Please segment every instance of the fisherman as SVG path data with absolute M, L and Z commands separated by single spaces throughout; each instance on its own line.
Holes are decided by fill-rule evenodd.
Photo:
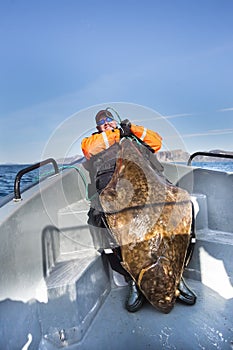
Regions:
M 162 137 L 157 133 L 144 127 L 133 124 L 127 119 L 121 122 L 119 127 L 108 107 L 106 110 L 101 110 L 97 113 L 95 118 L 97 131 L 90 136 L 82 139 L 82 150 L 87 160 L 85 167 L 89 171 L 91 183 L 89 190 L 89 195 L 93 196 L 90 209 L 88 215 L 89 217 L 88 222 L 90 226 L 102 228 L 107 232 L 106 228 L 107 226 L 102 209 L 96 194 L 100 194 L 110 181 L 114 172 L 116 163 L 116 156 L 119 149 L 120 138 L 133 136 L 137 138 L 141 144 L 145 146 L 144 149 L 149 149 L 150 153 L 155 153 L 162 147 Z M 126 309 L 130 312 L 137 312 L 142 306 L 144 301 L 144 297 L 135 282 L 121 264 L 121 248 L 115 247 L 104 249 L 103 252 L 107 257 L 112 269 L 123 275 L 129 286 L 129 291 L 125 305 Z M 179 287 L 180 293 L 178 297 L 179 300 L 189 305 L 195 304 L 196 298 L 195 294 L 191 291 L 182 277 Z

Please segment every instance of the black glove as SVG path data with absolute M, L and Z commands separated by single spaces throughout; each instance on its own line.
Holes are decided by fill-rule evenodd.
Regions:
M 130 127 L 131 129 L 131 124 L 129 120 L 127 119 L 123 120 L 120 124 L 121 127 L 120 132 L 120 138 L 121 138 L 133 135 L 131 133 Z

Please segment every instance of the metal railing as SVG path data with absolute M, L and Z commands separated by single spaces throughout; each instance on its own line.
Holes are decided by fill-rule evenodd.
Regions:
M 59 169 L 57 164 L 55 160 L 53 158 L 49 158 L 43 161 L 32 165 L 19 171 L 16 176 L 15 178 L 14 187 L 14 201 L 20 201 L 21 199 L 20 186 L 20 182 L 23 175 L 41 167 L 50 163 L 54 164 L 53 165 L 55 174 L 59 173 Z
M 196 152 L 191 155 L 188 160 L 187 165 L 191 165 L 191 163 L 193 159 L 194 158 L 198 156 L 205 156 L 219 158 L 226 158 L 233 159 L 233 154 L 221 153 L 205 152 L 199 151 L 201 152 Z

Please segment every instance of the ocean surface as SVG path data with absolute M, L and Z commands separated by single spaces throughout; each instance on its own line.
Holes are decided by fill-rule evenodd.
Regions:
M 32 164 L 21 164 L 19 165 L 15 164 L 11 164 L 9 165 L 0 165 L 0 198 L 4 197 L 10 194 L 14 193 L 14 186 L 15 178 L 19 171 L 26 168 Z M 53 167 L 49 165 L 45 165 L 39 169 L 37 169 L 23 175 L 20 182 L 20 190 L 29 187 L 34 184 L 38 183 L 39 179 L 41 176 L 45 176 L 49 173 L 54 172 Z
M 11 165 L 0 165 L 0 198 L 8 195 L 14 193 L 14 185 L 15 177 L 19 171 L 25 168 L 30 165 L 25 164 L 23 165 L 17 165 L 13 164 Z M 233 161 L 227 161 L 223 162 L 192 162 L 192 165 L 204 168 L 213 169 L 221 171 L 233 172 Z M 20 190 L 31 185 L 38 182 L 39 178 L 39 171 L 38 169 L 26 174 L 22 178 L 20 184 Z M 45 174 L 49 172 L 48 167 L 45 171 Z M 52 171 L 52 168 L 49 170 Z M 40 172 L 41 175 L 41 169 Z

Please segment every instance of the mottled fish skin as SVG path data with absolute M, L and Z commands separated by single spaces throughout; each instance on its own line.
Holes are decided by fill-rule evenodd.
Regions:
M 144 295 L 153 306 L 164 313 L 170 312 L 174 305 L 178 292 L 178 287 L 183 271 L 185 258 L 190 239 L 192 211 L 190 197 L 186 191 L 172 185 L 154 171 L 149 162 L 145 160 L 132 141 L 123 139 L 117 159 L 115 172 L 110 182 L 100 195 L 100 201 L 105 214 L 108 225 L 122 252 L 123 265 L 137 283 Z

